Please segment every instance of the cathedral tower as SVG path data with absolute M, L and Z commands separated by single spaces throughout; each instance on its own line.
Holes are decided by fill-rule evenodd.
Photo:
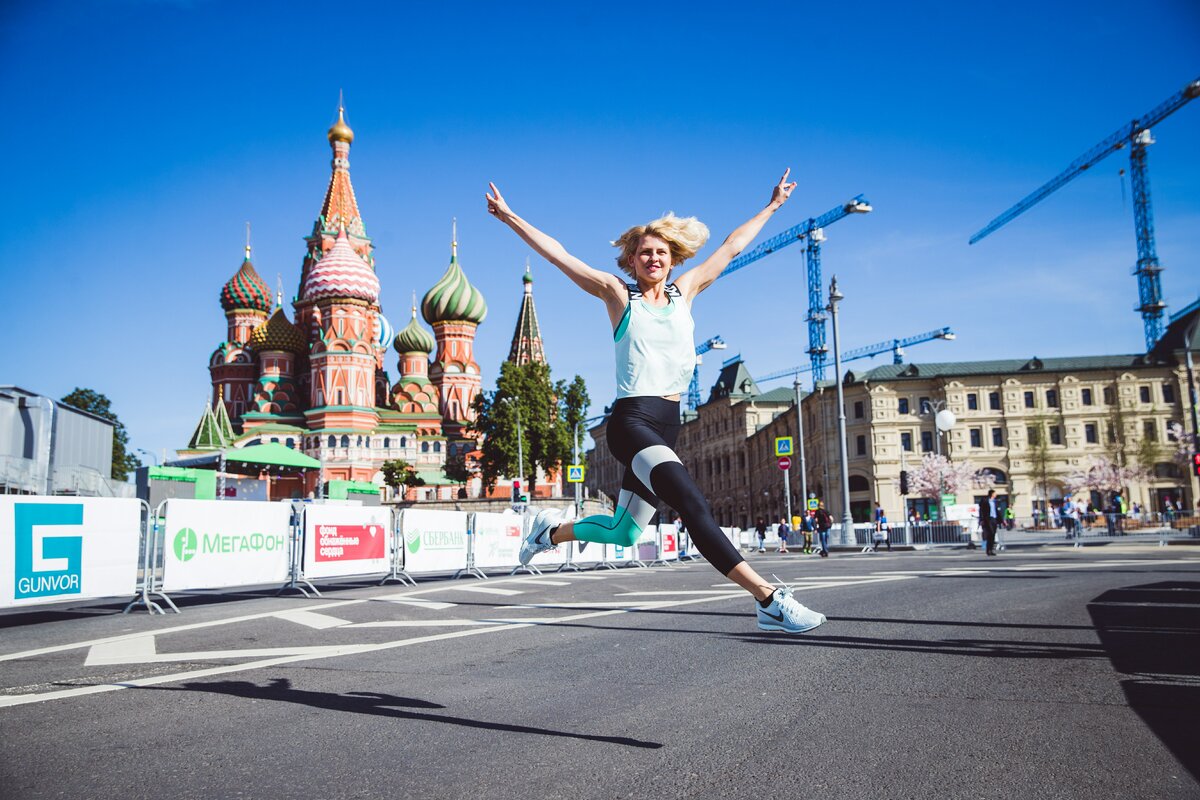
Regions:
M 546 363 L 543 342 L 541 336 L 532 294 L 532 278 L 529 265 L 527 261 L 525 274 L 522 279 L 524 287 L 524 295 L 507 361 L 520 365 L 532 362 Z
M 229 415 L 240 423 L 241 414 L 253 410 L 253 398 L 257 376 L 254 353 L 249 344 L 252 331 L 265 321 L 271 309 L 270 289 L 255 270 L 250 258 L 251 248 L 247 244 L 244 260 L 240 268 L 222 289 L 220 299 L 227 321 L 227 339 L 219 345 L 210 358 L 210 370 L 213 406 L 223 401 Z

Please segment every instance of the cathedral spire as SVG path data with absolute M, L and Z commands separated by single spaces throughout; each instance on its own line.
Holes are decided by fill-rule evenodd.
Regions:
M 522 303 L 512 341 L 508 361 L 520 365 L 532 362 L 546 363 L 544 348 L 532 295 L 532 286 L 533 280 L 528 259 L 527 258 L 526 271 L 522 278 L 524 289 Z

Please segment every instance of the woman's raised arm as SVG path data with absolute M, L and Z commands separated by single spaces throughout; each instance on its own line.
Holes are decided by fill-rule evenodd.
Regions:
M 486 194 L 488 212 L 507 225 L 535 251 L 548 261 L 556 266 L 584 291 L 603 300 L 610 306 L 615 302 L 623 308 L 627 292 L 624 283 L 614 275 L 593 268 L 570 254 L 557 240 L 534 227 L 511 210 L 494 183 L 489 183 L 491 192 Z
M 765 223 L 788 199 L 796 186 L 796 182 L 788 183 L 789 167 L 773 189 L 771 199 L 767 206 L 732 232 L 714 253 L 699 265 L 683 274 L 675 283 L 689 303 L 702 291 L 712 284 L 729 263 L 756 237 Z

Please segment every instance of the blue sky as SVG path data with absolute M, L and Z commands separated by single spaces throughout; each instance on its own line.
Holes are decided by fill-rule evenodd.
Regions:
M 217 293 L 241 262 L 245 220 L 252 221 L 255 266 L 273 287 L 279 274 L 290 298 L 329 174 L 328 129 L 342 89 L 356 138 L 350 155 L 354 186 L 375 251 L 385 313 L 398 328 L 407 321 L 411 291 L 424 294 L 448 262 L 451 218 L 458 217 L 460 262 L 490 303 L 476 349 L 488 388 L 507 352 L 520 299 L 527 248 L 485 212 L 482 191 L 494 179 L 517 211 L 598 268 L 613 266 L 609 239 L 667 210 L 700 216 L 719 239 L 763 205 L 784 166 L 800 183 L 791 201 L 763 230 L 766 237 L 864 192 L 876 211 L 829 227 L 823 253 L 825 284 L 834 273 L 844 294 L 842 337 L 847 348 L 950 325 L 959 339 L 910 348 L 909 361 L 1141 352 L 1132 211 L 1118 171 L 1129 164 L 1119 152 L 990 238 L 968 248 L 968 236 L 1110 133 L 1200 76 L 1200 6 L 1190 0 L 1142 3 L 1133 17 L 1127 3 L 899 3 L 482 4 L 53 1 L 0 6 L 0 85 L 7 110 L 0 143 L 7 158 L 1 239 L 9 337 L 0 380 L 57 397 L 83 385 L 108 394 L 136 446 L 157 452 L 185 445 L 208 393 L 207 359 L 226 331 Z M 718 283 L 696 304 L 697 337 L 722 334 L 731 348 L 708 359 L 702 374 L 707 392 L 723 357 L 740 352 L 758 375 L 806 362 L 804 248 L 794 245 Z M 1164 294 L 1175 310 L 1200 292 L 1200 104 L 1197 100 L 1157 126 L 1149 163 Z M 584 376 L 598 411 L 613 395 L 611 340 L 602 306 L 535 258 L 535 299 L 555 377 Z

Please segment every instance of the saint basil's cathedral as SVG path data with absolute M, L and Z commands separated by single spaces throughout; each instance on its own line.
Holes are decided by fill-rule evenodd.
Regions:
M 442 473 L 447 459 L 472 461 L 477 446 L 468 429 L 474 417 L 472 402 L 482 388 L 480 369 L 473 356 L 475 333 L 489 311 L 481 292 L 468 281 L 457 258 L 457 241 L 452 241 L 449 267 L 421 301 L 420 311 L 432 334 L 418 321 L 415 294 L 409 323 L 397 334 L 382 313 L 371 238 L 367 236 L 350 178 L 349 153 L 354 136 L 340 107 L 338 120 L 327 133 L 333 151 L 332 172 L 319 215 L 309 235 L 291 322 L 251 262 L 249 245 L 242 266 L 223 287 L 219 298 L 227 320 L 227 336 L 210 357 L 212 399 L 182 456 L 255 443 L 279 442 L 321 461 L 324 480 L 382 484 L 381 464 L 399 458 L 414 466 L 429 488 L 409 499 L 451 498 L 458 487 Z M 512 350 L 545 361 L 526 271 L 525 291 Z M 398 354 L 399 379 L 390 385 L 384 362 L 390 347 Z M 320 475 L 313 471 L 291 494 L 319 492 Z M 468 482 L 469 496 L 479 496 L 479 477 Z M 559 492 L 539 486 L 538 495 Z

